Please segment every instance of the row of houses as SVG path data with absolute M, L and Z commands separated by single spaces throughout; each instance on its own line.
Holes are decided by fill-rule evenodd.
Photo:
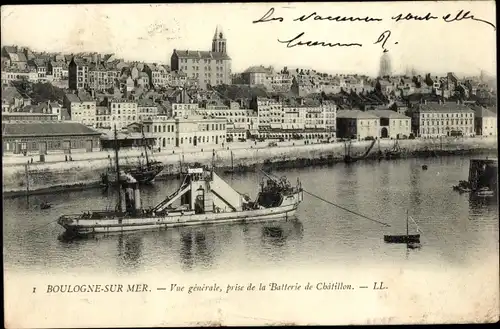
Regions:
M 450 136 L 454 131 L 469 136 L 477 134 L 492 136 L 496 135 L 496 113 L 484 108 L 473 109 L 442 104 L 426 104 L 422 106 L 409 117 L 390 110 L 340 110 L 335 113 L 335 132 L 322 130 L 305 126 L 301 128 L 286 126 L 290 121 L 281 122 L 281 128 L 277 125 L 267 129 L 255 125 L 252 121 L 259 122 L 259 115 L 251 110 L 235 109 L 228 111 L 238 118 L 228 119 L 228 112 L 221 112 L 221 109 L 199 108 L 198 104 L 174 104 L 174 116 L 160 113 L 143 121 L 141 125 L 135 122 L 121 128 L 127 130 L 136 127 L 143 127 L 146 137 L 154 142 L 155 147 L 162 148 L 178 147 L 182 148 L 223 146 L 234 138 L 234 134 L 239 128 L 247 136 L 250 129 L 256 129 L 258 135 L 273 138 L 293 139 L 299 134 L 306 138 L 319 139 L 329 137 L 365 139 L 370 138 L 404 138 L 410 136 L 414 124 L 421 121 L 422 129 L 418 137 L 431 137 Z M 44 113 L 7 113 L 13 117 L 2 121 L 2 129 L 3 153 L 47 154 L 53 152 L 63 152 L 68 154 L 74 151 L 91 152 L 100 149 L 103 132 L 78 122 L 58 120 L 57 115 L 45 109 Z M 267 110 L 276 112 L 279 106 Z M 118 107 L 114 106 L 113 113 L 117 114 Z M 293 107 L 283 107 L 288 112 Z M 303 112 L 311 114 L 310 109 Z M 268 107 L 272 104 L 263 104 Z
M 409 116 L 390 110 L 372 110 L 368 111 L 352 110 L 341 110 L 337 112 L 337 137 L 362 139 L 371 138 L 408 138 L 412 135 L 417 138 L 435 138 L 453 136 L 473 137 L 477 135 L 484 136 L 497 136 L 497 118 L 496 109 L 482 107 L 477 105 L 469 106 L 461 103 L 445 102 L 439 102 L 429 103 L 425 102 L 408 111 Z

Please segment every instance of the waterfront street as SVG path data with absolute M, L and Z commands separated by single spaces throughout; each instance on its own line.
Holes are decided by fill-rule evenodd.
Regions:
M 244 142 L 233 142 L 225 144 L 223 148 L 221 145 L 209 145 L 205 147 L 186 147 L 182 148 L 170 146 L 163 148 L 153 148 L 153 155 L 158 156 L 166 156 L 170 154 L 187 154 L 192 153 L 207 152 L 226 150 L 262 149 L 269 148 L 269 141 L 259 142 L 248 141 Z M 452 138 L 432 139 L 410 140 L 404 140 L 398 141 L 402 144 L 409 143 L 416 145 L 420 145 L 421 148 L 436 149 L 441 149 L 443 142 L 461 142 L 466 150 L 478 143 L 488 145 L 488 149 L 492 145 L 496 145 L 497 138 L 493 136 L 489 137 L 478 136 L 473 138 Z M 73 161 L 102 160 L 114 155 L 112 150 L 105 150 L 90 152 L 81 151 L 70 154 Z M 2 159 L 3 166 L 13 166 L 26 164 L 32 157 L 35 164 L 39 162 L 39 157 L 37 153 L 25 155 L 19 154 L 12 154 L 4 155 Z M 319 140 L 306 142 L 302 140 L 296 140 L 294 141 L 287 141 L 277 142 L 277 148 L 294 146 L 299 147 L 307 147 L 322 144 Z M 133 159 L 143 154 L 144 151 L 141 147 L 136 149 L 124 149 L 120 151 L 120 157 Z M 65 162 L 65 154 L 60 153 L 50 153 L 45 156 L 45 162 L 50 163 Z M 381 147 L 385 149 L 393 146 L 395 141 L 388 139 L 382 139 L 380 142 Z M 365 147 L 369 145 L 370 141 L 352 141 L 353 146 L 359 145 Z M 332 147 L 344 147 L 344 142 L 339 141 L 330 143 Z

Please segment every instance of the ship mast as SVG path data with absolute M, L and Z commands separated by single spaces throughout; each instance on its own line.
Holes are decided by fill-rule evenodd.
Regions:
M 115 162 L 117 179 L 118 201 L 117 207 L 121 213 L 122 209 L 121 191 L 120 174 L 119 162 L 118 153 L 119 145 L 117 135 L 116 123 L 114 126 L 114 137 L 115 143 L 114 147 L 115 151 Z
M 141 128 L 143 143 L 144 148 L 145 152 L 146 161 L 146 165 L 149 166 L 149 162 L 148 155 L 147 151 L 148 151 L 146 140 L 144 132 L 144 127 L 141 123 Z
M 407 240 L 409 235 L 408 219 L 409 215 L 408 214 L 408 209 L 406 212 L 407 216 L 406 221 L 406 230 Z

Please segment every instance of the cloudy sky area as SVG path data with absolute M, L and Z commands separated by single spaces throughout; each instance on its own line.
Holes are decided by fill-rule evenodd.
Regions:
M 1 45 L 14 44 L 28 46 L 37 51 L 71 52 L 92 51 L 116 54 L 128 60 L 169 63 L 172 49 L 210 50 L 212 37 L 217 23 L 222 26 L 228 40 L 227 49 L 233 61 L 233 71 L 238 72 L 256 64 L 296 67 L 309 67 L 322 71 L 336 73 L 365 73 L 371 75 L 377 75 L 381 55 L 383 50 L 381 44 L 374 44 L 384 31 L 390 30 L 391 34 L 384 47 L 389 50 L 394 71 L 404 72 L 406 68 L 414 68 L 421 72 L 434 72 L 439 73 L 453 71 L 462 74 L 478 75 L 481 69 L 496 75 L 496 32 L 492 26 L 479 21 L 465 20 L 446 23 L 441 17 L 449 13 L 454 17 L 462 9 L 469 11 L 476 18 L 488 21 L 496 26 L 495 5 L 494 1 L 446 2 L 372 3 L 294 3 L 242 4 L 102 5 L 2 6 Z M 382 22 L 342 22 L 320 21 L 293 22 L 294 18 L 315 12 L 325 16 L 345 16 L 383 18 Z M 298 47 L 288 48 L 277 40 L 291 40 L 301 32 L 305 33 L 301 40 L 321 41 L 335 43 L 360 43 L 363 47 Z M 408 13 L 423 16 L 431 12 L 439 20 L 394 22 L 391 17 Z M 283 22 L 251 23 L 263 16 L 271 7 L 275 8 L 274 17 L 283 17 Z

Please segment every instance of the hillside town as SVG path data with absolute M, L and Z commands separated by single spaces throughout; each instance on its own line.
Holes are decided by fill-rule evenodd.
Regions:
M 224 31 L 218 26 L 215 30 L 209 50 L 173 50 L 168 64 L 124 61 L 113 54 L 85 53 L 72 54 L 37 52 L 22 46 L 3 46 L 1 51 L 3 156 L 60 153 L 68 154 L 78 150 L 89 152 L 100 150 L 116 126 L 123 139 L 134 140 L 146 138 L 157 151 L 190 148 L 224 148 L 232 144 L 265 142 L 267 147 L 291 141 L 295 144 L 328 143 L 344 140 L 402 139 L 497 136 L 496 83 L 484 74 L 476 77 L 459 77 L 453 72 L 437 76 L 432 73 L 420 74 L 413 69 L 400 76 L 391 72 L 390 58 L 385 53 L 381 59 L 378 78 L 355 74 L 331 74 L 303 68 L 276 68 L 260 65 L 250 67 L 242 72 L 233 73 Z

